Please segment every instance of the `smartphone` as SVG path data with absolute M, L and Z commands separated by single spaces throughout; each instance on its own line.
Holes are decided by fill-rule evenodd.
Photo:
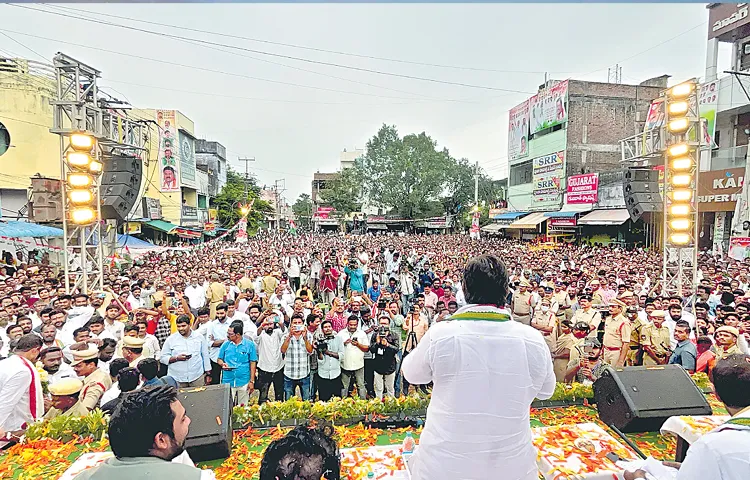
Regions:
M 192 356 L 192 354 L 187 354 L 184 356 L 188 359 L 190 359 Z
M 295 331 L 299 332 L 304 330 L 304 326 L 302 325 L 298 325 L 295 327 Z

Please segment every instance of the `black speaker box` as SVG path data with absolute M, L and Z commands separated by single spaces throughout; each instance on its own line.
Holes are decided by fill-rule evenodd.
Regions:
M 192 460 L 196 462 L 215 460 L 229 457 L 232 447 L 232 408 L 231 391 L 228 383 L 203 387 L 180 389 L 178 395 L 180 401 L 186 410 L 186 414 L 191 420 L 185 446 Z
M 117 171 L 119 172 L 104 172 L 102 175 L 102 179 L 101 183 L 102 187 L 113 185 L 125 185 L 138 191 L 141 183 L 142 175 L 129 172 Z
M 632 181 L 634 182 L 624 183 L 623 186 L 623 190 L 625 195 L 631 194 L 644 193 L 654 193 L 658 194 L 660 190 L 658 182 Z
M 600 420 L 607 425 L 613 425 L 623 432 L 646 432 L 659 431 L 665 420 L 671 416 L 684 415 L 712 415 L 712 410 L 705 397 L 682 367 L 677 365 L 665 365 L 649 367 L 628 367 L 615 369 L 608 366 L 598 380 L 593 385 L 594 395 Z
M 101 193 L 102 215 L 103 219 L 114 219 L 125 220 L 138 199 L 143 174 L 142 167 L 142 160 L 135 157 L 118 155 L 120 156 L 108 156 L 103 158 L 103 170 L 101 184 Z
M 142 160 L 135 157 L 127 156 L 108 156 L 103 158 L 103 173 L 112 172 L 130 172 L 138 175 L 142 175 Z
M 626 183 L 633 181 L 650 182 L 654 182 L 658 183 L 659 177 L 659 171 L 654 169 L 646 168 L 633 168 L 626 170 L 624 174 L 625 182 Z
M 138 189 L 135 189 L 128 185 L 102 185 L 101 190 L 101 204 L 102 218 L 109 219 L 125 219 L 137 201 Z

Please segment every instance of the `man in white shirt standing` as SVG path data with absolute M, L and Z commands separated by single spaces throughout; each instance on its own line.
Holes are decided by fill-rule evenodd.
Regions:
M 554 393 L 555 379 L 549 350 L 540 332 L 520 323 L 511 321 L 510 312 L 504 308 L 508 290 L 508 280 L 505 264 L 495 255 L 481 255 L 470 260 L 464 270 L 463 289 L 468 305 L 458 310 L 449 321 L 436 323 L 424 335 L 416 348 L 404 358 L 402 371 L 406 381 L 415 384 L 434 383 L 432 398 L 420 444 L 412 461 L 412 480 L 484 480 L 497 477 L 500 471 L 504 480 L 537 480 L 536 451 L 532 444 L 528 410 L 534 398 L 547 399 Z
M 208 338 L 209 355 L 211 367 L 210 385 L 218 385 L 221 381 L 222 368 L 217 362 L 221 345 L 228 340 L 228 328 L 231 322 L 227 321 L 227 311 L 228 307 L 226 303 L 221 303 L 216 306 L 216 319 L 210 322 L 207 332 Z
M 365 399 L 367 393 L 365 385 L 364 364 L 364 358 L 365 352 L 369 351 L 369 339 L 366 333 L 359 328 L 359 319 L 356 315 L 352 315 L 347 320 L 347 328 L 342 330 L 337 334 L 341 339 L 344 345 L 344 356 L 341 366 L 341 374 L 343 385 L 343 397 L 347 394 L 352 378 L 356 381 L 358 395 L 361 399 Z
M 227 305 L 227 318 L 228 322 L 239 321 L 243 323 L 243 336 L 249 340 L 254 341 L 257 334 L 257 325 L 252 321 L 248 315 L 237 310 L 235 304 L 229 303 Z
M 197 311 L 205 305 L 206 299 L 206 290 L 203 285 L 199 284 L 197 277 L 192 277 L 189 285 L 185 287 L 184 294 L 188 299 L 189 306 L 193 314 L 197 316 Z
M 269 388 L 272 383 L 276 402 L 284 400 L 284 368 L 285 364 L 281 349 L 285 336 L 285 330 L 284 321 L 277 315 L 267 311 L 262 313 L 258 319 L 261 324 L 257 327 L 255 341 L 257 346 L 258 360 L 257 366 L 258 378 L 256 384 L 259 391 L 258 403 L 262 404 L 268 401 Z
M 26 334 L 19 339 L 12 356 L 0 362 L 0 429 L 5 434 L 0 440 L 0 448 L 4 447 L 9 441 L 17 441 L 27 426 L 44 415 L 44 404 L 41 380 L 34 364 L 39 356 L 42 345 L 42 339 L 34 334 Z

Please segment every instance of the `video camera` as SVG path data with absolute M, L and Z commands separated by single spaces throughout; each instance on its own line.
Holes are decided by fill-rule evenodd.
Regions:
M 324 340 L 320 340 L 316 345 L 316 350 L 320 353 L 324 353 L 329 350 L 328 349 L 328 343 Z
M 378 327 L 378 335 L 381 337 L 387 337 L 390 332 L 390 330 L 388 326 L 382 325 Z

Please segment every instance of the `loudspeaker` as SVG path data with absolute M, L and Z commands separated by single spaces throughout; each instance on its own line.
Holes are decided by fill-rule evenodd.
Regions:
M 662 197 L 661 199 L 659 180 L 659 171 L 648 168 L 631 168 L 624 171 L 623 188 L 623 193 L 626 207 L 633 222 L 637 221 L 644 213 L 651 212 L 659 212 L 663 210 Z
M 137 201 L 143 175 L 141 158 L 119 155 L 103 157 L 103 169 L 101 185 L 102 219 L 125 220 Z
M 203 387 L 183 389 L 179 390 L 178 397 L 191 421 L 185 446 L 191 458 L 197 462 L 226 458 L 230 456 L 232 445 L 232 404 L 231 391 L 228 383 Z
M 613 425 L 623 432 L 643 432 L 658 431 L 668 417 L 680 415 L 712 415 L 712 410 L 705 397 L 683 368 L 677 365 L 665 365 L 650 367 L 606 368 L 599 379 L 593 385 L 594 395 L 600 420 L 607 425 Z
M 58 179 L 54 179 L 38 177 L 31 177 L 31 199 L 29 202 L 29 219 L 34 222 L 39 223 L 57 223 L 62 222 L 63 212 L 63 200 L 61 188 L 61 181 Z
M 633 181 L 629 183 L 624 183 L 624 194 L 652 193 L 656 193 L 658 194 L 660 190 L 658 182 Z
M 659 171 L 649 168 L 630 168 L 624 172 L 624 176 L 626 183 L 631 182 L 658 182 L 659 178 Z

